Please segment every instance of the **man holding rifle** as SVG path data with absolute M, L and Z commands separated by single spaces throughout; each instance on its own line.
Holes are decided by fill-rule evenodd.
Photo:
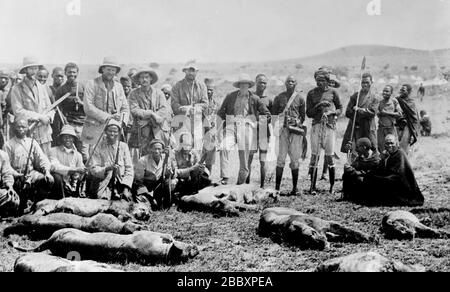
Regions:
M 44 152 L 44 153 L 48 155 L 50 151 L 52 139 L 52 132 L 51 123 L 53 122 L 55 111 L 46 111 L 51 105 L 51 103 L 48 92 L 44 85 L 36 81 L 36 74 L 39 69 L 43 67 L 41 63 L 32 57 L 25 57 L 23 61 L 23 65 L 19 72 L 21 74 L 26 74 L 24 80 L 12 88 L 11 95 L 11 103 L 13 114 L 16 116 L 20 115 L 26 118 L 30 122 L 38 123 L 33 132 L 35 133 L 36 140 Z
M 134 177 L 134 171 L 130 152 L 127 144 L 119 141 L 122 130 L 122 126 L 121 122 L 111 119 L 105 130 L 106 138 L 101 140 L 97 148 L 93 154 L 92 159 L 88 166 L 89 167 L 90 175 L 87 179 L 92 181 L 87 192 L 95 198 L 102 199 L 123 199 L 128 201 L 132 199 L 131 190 Z
M 51 165 L 48 159 L 37 142 L 33 139 L 26 137 L 28 129 L 28 122 L 26 117 L 21 116 L 17 116 L 14 125 L 14 131 L 15 137 L 6 142 L 4 149 L 8 155 L 13 169 L 13 174 L 15 181 L 14 188 L 18 193 L 20 197 L 20 204 L 19 211 L 24 211 L 27 207 L 27 203 L 29 199 L 35 202 L 46 198 L 49 193 L 54 182 L 54 178 L 51 174 Z

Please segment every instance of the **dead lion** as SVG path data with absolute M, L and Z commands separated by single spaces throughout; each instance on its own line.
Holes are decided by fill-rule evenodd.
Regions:
M 304 249 L 312 249 L 323 250 L 329 247 L 329 241 L 334 242 L 365 243 L 376 242 L 379 240 L 360 231 L 348 228 L 337 222 L 332 221 L 328 221 L 290 209 L 277 207 L 275 208 L 267 208 L 261 214 L 258 231 L 261 236 L 270 237 L 277 242 L 284 241 Z
M 89 233 L 74 229 L 62 229 L 57 231 L 46 241 L 36 248 L 32 249 L 26 249 L 19 247 L 17 243 L 13 242 L 8 243 L 19 251 L 41 252 L 49 249 L 55 256 L 65 257 L 70 253 L 75 251 L 84 259 L 93 260 L 103 262 L 111 262 L 120 263 L 131 262 L 145 265 L 161 263 L 170 264 L 177 264 L 193 258 L 199 254 L 198 248 L 196 246 L 177 241 L 175 241 L 171 235 L 147 231 L 139 231 L 129 235 L 121 235 L 109 233 Z
M 315 272 L 425 272 L 424 268 L 420 266 L 413 266 L 405 265 L 400 262 L 388 259 L 375 252 L 361 252 L 338 258 L 329 260 L 323 263 L 316 268 Z
M 278 194 L 273 190 L 266 190 L 253 185 L 223 185 L 225 186 L 213 187 L 209 187 L 202 190 L 197 194 L 189 196 L 183 196 L 178 204 L 179 209 L 182 211 L 201 211 L 213 213 L 222 216 L 239 216 L 239 211 L 257 211 L 261 208 L 258 204 L 274 202 L 278 201 Z
M 45 200 L 38 202 L 34 208 L 33 213 L 35 215 L 46 215 L 52 213 L 68 213 L 84 217 L 91 217 L 100 213 L 106 213 L 111 214 L 117 217 L 122 221 L 126 221 L 130 219 L 135 219 L 145 221 L 149 219 L 151 211 L 150 207 L 144 204 L 138 203 L 131 203 L 123 201 L 118 201 L 98 200 L 82 198 L 67 198 L 59 200 Z
M 429 227 L 421 223 L 417 217 L 411 213 L 406 211 L 399 210 L 387 213 L 382 220 L 382 225 L 381 230 L 385 235 L 386 239 L 397 239 L 401 240 L 403 239 L 426 238 L 450 238 L 450 233 L 445 231 L 436 230 Z
M 109 214 L 105 214 L 101 213 L 89 218 L 81 217 L 76 215 L 63 213 L 57 213 L 44 216 L 28 215 L 18 218 L 13 224 L 5 229 L 3 234 L 5 237 L 12 234 L 27 235 L 34 239 L 40 239 L 47 238 L 52 235 L 55 231 L 66 228 L 73 228 L 88 232 L 106 232 L 120 234 L 132 234 L 133 232 L 146 229 L 141 225 L 136 224 L 130 221 L 123 223 L 114 216 Z
M 14 267 L 14 272 L 124 272 L 121 270 L 112 268 L 108 265 L 100 263 L 93 261 L 71 261 L 67 259 L 57 257 L 43 253 L 33 253 L 20 256 L 15 262 Z

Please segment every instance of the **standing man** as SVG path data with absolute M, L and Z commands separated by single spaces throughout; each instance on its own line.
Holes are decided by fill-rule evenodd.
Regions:
M 58 128 L 59 130 L 66 123 L 74 128 L 77 138 L 74 143 L 77 149 L 82 155 L 83 161 L 87 161 L 89 155 L 88 146 L 83 144 L 80 140 L 86 115 L 85 115 L 83 102 L 85 89 L 83 85 L 77 81 L 77 79 L 79 72 L 79 68 L 77 64 L 73 63 L 67 63 L 64 69 L 64 72 L 67 78 L 66 82 L 56 90 L 55 99 L 58 100 L 69 92 L 70 96 L 65 99 L 59 106 L 62 115 L 57 115 L 54 124 L 59 123 Z M 61 121 L 62 117 L 66 121 Z
M 36 126 L 34 131 L 36 140 L 44 152 L 44 153 L 48 154 L 50 151 L 52 139 L 52 132 L 51 123 L 53 122 L 55 111 L 46 112 L 46 109 L 51 106 L 49 95 L 46 87 L 36 80 L 36 75 L 39 69 L 43 67 L 36 59 L 29 57 L 25 57 L 23 61 L 23 66 L 20 70 L 19 74 L 26 74 L 24 80 L 13 88 L 11 92 L 11 103 L 13 114 L 16 116 L 20 115 L 25 117 L 30 122 L 38 122 L 38 125 Z
M 131 92 L 133 88 L 132 87 L 132 82 L 130 78 L 128 77 L 121 77 L 120 80 L 120 82 L 123 88 L 126 98 L 128 99 Z
M 44 67 L 43 67 L 39 69 L 36 75 L 36 79 L 45 87 L 48 93 L 51 102 L 52 104 L 55 100 L 54 97 L 54 94 L 51 88 L 47 85 L 47 81 L 49 76 L 49 74 L 48 70 Z
M 1 134 L 0 140 L 1 144 L 0 147 L 2 147 L 4 142 L 4 137 L 7 137 L 7 125 L 8 121 L 7 117 L 8 113 L 7 104 L 7 97 L 10 91 L 11 87 L 11 83 L 10 81 L 8 72 L 4 69 L 0 69 L 0 125 L 1 131 L 0 136 Z
M 94 153 L 92 158 L 92 162 L 88 165 L 91 177 L 88 177 L 92 182 L 89 188 L 89 194 L 96 199 L 106 199 L 108 200 L 123 199 L 130 202 L 132 198 L 131 192 L 134 176 L 134 171 L 130 152 L 127 144 L 119 141 L 121 129 L 121 123 L 115 120 L 111 120 L 105 130 L 106 137 L 100 141 L 98 147 Z
M 341 148 L 341 152 L 346 153 L 350 150 L 354 151 L 355 158 L 357 154 L 355 153 L 356 141 L 361 138 L 366 137 L 370 139 L 374 151 L 376 151 L 377 147 L 376 122 L 374 117 L 378 114 L 379 101 L 371 87 L 373 83 L 373 79 L 370 73 L 365 73 L 362 75 L 361 86 L 361 92 L 355 92 L 350 98 L 346 111 L 346 116 L 349 120 L 348 125 L 343 140 Z M 355 119 L 353 137 L 350 137 L 352 132 L 353 122 L 354 117 Z M 359 101 L 357 105 L 358 93 L 359 95 Z M 356 118 L 355 115 L 355 110 L 356 112 Z
M 400 95 L 397 99 L 403 112 L 403 118 L 398 122 L 399 139 L 400 147 L 408 156 L 410 147 L 416 143 L 418 139 L 419 127 L 419 117 L 417 109 L 414 100 L 410 97 L 412 90 L 411 84 L 403 84 L 400 90 Z
M 215 87 L 213 79 L 206 78 L 205 83 L 207 88 L 208 100 L 208 105 L 204 112 L 205 117 L 203 125 L 205 134 L 202 153 L 200 161 L 200 164 L 205 163 L 206 167 L 209 171 L 210 174 L 212 174 L 212 167 L 215 163 L 216 154 L 217 146 L 217 133 L 216 122 L 217 112 L 219 108 L 219 105 L 214 96 Z
M 217 114 L 225 124 L 222 128 L 224 129 L 224 137 L 222 143 L 222 149 L 220 154 L 221 160 L 221 170 L 222 184 L 227 184 L 230 176 L 229 169 L 229 154 L 231 147 L 237 143 L 238 147 L 240 166 L 237 184 L 244 184 L 247 180 L 249 173 L 248 166 L 250 151 L 256 149 L 255 142 L 257 134 L 256 129 L 261 116 L 266 116 L 269 123 L 271 115 L 265 104 L 261 101 L 259 97 L 252 93 L 249 89 L 256 84 L 247 74 L 242 74 L 237 82 L 232 85 L 239 89 L 227 95 L 220 108 Z M 265 129 L 267 126 L 259 126 Z M 218 125 L 219 130 L 222 125 Z
M 423 102 L 423 98 L 425 94 L 425 89 L 422 83 L 421 83 L 419 88 L 418 91 L 418 95 L 420 99 L 420 102 Z
M 121 68 L 117 61 L 114 57 L 105 57 L 103 62 L 98 71 L 101 76 L 87 83 L 85 87 L 84 104 L 84 110 L 86 114 L 86 118 L 82 134 L 82 142 L 91 145 L 95 144 L 97 140 L 101 135 L 102 127 L 108 119 L 113 119 L 127 125 L 129 121 L 130 115 L 129 105 L 122 87 L 120 83 L 114 80 L 115 76 L 120 72 Z
M 342 107 L 337 90 L 329 87 L 329 72 L 322 70 L 317 70 L 314 76 L 318 86 L 307 93 L 306 113 L 309 118 L 312 118 L 311 143 L 311 160 L 309 172 L 311 176 L 311 184 L 310 193 L 313 195 L 317 194 L 316 187 L 318 164 L 318 160 L 322 147 L 325 151 L 325 158 L 329 167 L 330 187 L 330 193 L 332 193 L 335 181 L 335 167 L 334 160 L 336 133 L 336 122 L 338 117 L 342 112 Z
M 132 135 L 129 144 L 131 148 L 139 149 L 137 160 L 142 156 L 147 155 L 146 149 L 151 149 L 146 145 L 155 139 L 161 140 L 165 143 L 168 143 L 168 133 L 170 129 L 168 123 L 169 114 L 168 110 L 169 106 L 164 95 L 161 90 L 157 89 L 153 86 L 158 80 L 158 75 L 152 68 L 139 70 L 134 76 L 135 82 L 138 82 L 141 86 L 131 92 L 129 99 L 129 103 L 133 120 Z
M 257 133 L 257 150 L 252 150 L 249 157 L 249 167 L 248 165 L 249 174 L 246 183 L 250 183 L 251 171 L 251 166 L 253 159 L 255 153 L 259 150 L 260 172 L 260 187 L 264 188 L 265 181 L 267 169 L 266 167 L 267 155 L 269 143 L 270 135 L 270 125 L 267 120 L 266 117 L 262 116 L 261 119 L 262 124 L 267 126 L 267 131 L 264 127 L 258 126 Z M 272 113 L 272 100 L 266 95 L 264 93 L 267 87 L 268 79 L 266 75 L 262 74 L 258 74 L 256 77 L 256 90 L 254 94 L 259 97 L 262 103 L 266 106 L 268 110 Z
M 172 116 L 173 118 L 172 106 L 171 108 L 172 100 L 172 86 L 169 84 L 164 84 L 163 86 L 162 84 L 161 90 L 164 94 L 166 98 L 167 103 L 169 106 L 168 110 L 171 118 Z
M 285 82 L 286 91 L 278 95 L 273 102 L 273 114 L 278 115 L 282 123 L 279 139 L 279 148 L 276 171 L 276 190 L 279 192 L 286 159 L 286 157 L 289 153 L 293 187 L 290 195 L 295 196 L 299 195 L 297 185 L 299 174 L 299 161 L 301 157 L 303 145 L 303 139 L 305 132 L 303 129 L 303 123 L 305 120 L 305 101 L 298 91 L 296 92 L 297 81 L 294 76 L 288 76 Z
M 188 117 L 190 122 L 187 128 L 188 128 L 192 136 L 195 149 L 193 150 L 199 150 L 202 144 L 202 135 L 203 129 L 202 120 L 203 110 L 207 107 L 208 101 L 206 85 L 202 82 L 196 80 L 199 69 L 194 63 L 186 66 L 183 70 L 185 77 L 184 79 L 176 83 L 172 90 L 172 107 L 173 113 L 176 118 L 174 127 L 179 127 L 180 119 L 184 123 L 188 121 L 182 117 L 184 116 Z
M 382 93 L 383 99 L 380 101 L 378 113 L 379 121 L 377 137 L 378 141 L 378 149 L 381 154 L 384 151 L 385 137 L 390 134 L 398 137 L 397 131 L 395 126 L 397 119 L 402 118 L 402 111 L 398 101 L 392 96 L 393 92 L 393 87 L 390 85 L 386 85 Z
M 52 73 L 53 84 L 49 86 L 52 92 L 54 96 L 55 95 L 57 90 L 64 82 L 64 72 L 63 68 L 59 67 L 55 67 L 52 72 Z

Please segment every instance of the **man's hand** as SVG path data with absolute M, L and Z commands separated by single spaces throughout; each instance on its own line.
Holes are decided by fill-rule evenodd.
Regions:
M 200 164 L 197 164 L 191 167 L 191 171 L 200 171 L 204 166 Z
M 354 169 L 350 164 L 346 163 L 344 166 L 344 171 L 349 172 L 353 171 Z
M 50 184 L 53 184 L 54 183 L 54 179 L 52 175 L 51 175 L 49 171 L 48 170 L 45 174 L 45 181 Z
M 83 174 L 87 172 L 87 168 L 85 167 L 79 167 L 77 168 L 72 168 L 71 171 L 72 173 L 76 173 Z
M 116 114 L 113 114 L 112 113 L 111 118 L 119 122 L 121 121 L 121 114 L 119 113 L 114 113 Z
M 105 170 L 106 172 L 111 171 L 115 171 L 117 174 L 120 169 L 120 166 L 115 164 L 116 165 L 111 165 L 106 167 Z
M 345 146 L 345 149 L 347 152 L 352 150 L 353 146 L 353 144 L 350 140 Z
M 191 108 L 193 107 L 189 106 L 180 106 L 179 110 L 183 113 L 187 114 L 189 113 Z

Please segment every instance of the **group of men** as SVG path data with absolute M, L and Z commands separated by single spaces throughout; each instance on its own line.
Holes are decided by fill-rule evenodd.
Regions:
M 243 73 L 233 85 L 237 90 L 227 95 L 220 106 L 214 95 L 214 80 L 207 78 L 204 83 L 197 79 L 198 67 L 192 63 L 182 70 L 186 77 L 172 87 L 166 84 L 159 90 L 154 86 L 159 77 L 153 68 L 133 69 L 118 81 L 117 76 L 122 68 L 114 57 L 106 57 L 98 70 L 100 76 L 83 85 L 77 81 L 79 68 L 74 62 L 53 70 L 53 86 L 47 86 L 48 71 L 35 59 L 26 56 L 19 73 L 24 75 L 23 80 L 11 86 L 2 79 L 0 84 L 3 116 L 3 136 L 9 137 L 0 153 L 1 173 L 3 187 L 0 192 L 0 213 L 22 213 L 34 202 L 43 198 L 60 198 L 68 196 L 144 201 L 156 208 L 167 208 L 180 196 L 194 193 L 211 184 L 210 175 L 215 161 L 216 151 L 220 152 L 220 184 L 228 184 L 231 175 L 230 164 L 230 153 L 237 145 L 239 160 L 238 184 L 250 183 L 252 159 L 259 150 L 260 170 L 260 186 L 265 187 L 269 143 L 275 135 L 278 140 L 275 187 L 279 192 L 286 159 L 289 154 L 293 188 L 288 195 L 299 195 L 298 185 L 300 159 L 306 159 L 307 143 L 306 117 L 312 119 L 310 139 L 312 152 L 309 173 L 311 177 L 310 193 L 316 193 L 317 170 L 321 149 L 325 150 L 325 163 L 329 173 L 330 189 L 332 193 L 335 180 L 335 160 L 336 123 L 343 110 L 338 91 L 340 84 L 330 68 L 323 67 L 314 72 L 317 87 L 308 92 L 305 99 L 294 76 L 287 76 L 285 83 L 286 90 L 272 100 L 265 95 L 268 79 L 264 74 L 259 74 L 255 80 Z M 387 85 L 383 92 L 383 100 L 379 101 L 372 89 L 372 76 L 367 73 L 363 75 L 361 90 L 351 97 L 345 114 L 350 120 L 341 151 L 347 153 L 354 150 L 354 159 L 360 157 L 356 142 L 363 138 L 369 138 L 371 149 L 377 153 L 384 150 L 387 136 L 398 137 L 401 146 L 405 151 L 417 141 L 417 112 L 410 96 L 411 86 L 403 85 L 398 99 L 392 97 L 393 88 Z M 379 126 L 377 131 L 374 118 L 379 115 Z M 250 89 L 256 85 L 255 93 Z

